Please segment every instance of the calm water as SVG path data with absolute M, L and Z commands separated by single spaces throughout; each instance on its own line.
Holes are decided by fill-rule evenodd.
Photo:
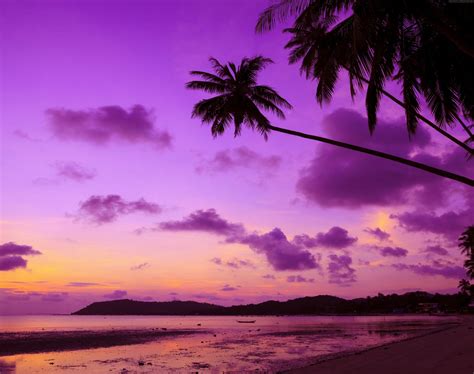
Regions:
M 308 365 L 317 361 L 325 355 L 360 350 L 441 328 L 456 321 L 455 318 L 420 316 L 323 317 L 318 316 L 278 317 L 184 316 L 0 316 L 0 327 L 3 332 L 32 332 L 55 331 L 59 334 L 64 331 L 118 329 L 146 329 L 159 328 L 196 330 L 196 335 L 165 337 L 148 343 L 104 348 L 0 357 L 0 373 L 54 373 L 58 372 L 103 373 L 201 372 L 220 373 L 224 371 L 235 372 L 258 371 L 271 372 Z M 254 324 L 240 324 L 236 321 L 243 319 L 257 320 Z

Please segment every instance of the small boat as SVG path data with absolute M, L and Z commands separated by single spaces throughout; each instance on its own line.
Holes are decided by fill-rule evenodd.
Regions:
M 253 320 L 237 320 L 238 323 L 254 323 L 257 321 Z

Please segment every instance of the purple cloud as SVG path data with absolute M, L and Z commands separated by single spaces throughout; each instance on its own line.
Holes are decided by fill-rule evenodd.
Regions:
M 381 241 L 385 241 L 389 239 L 390 235 L 390 234 L 384 231 L 377 227 L 376 229 L 368 228 L 364 229 L 364 232 L 366 232 L 371 235 L 375 237 L 379 240 Z
M 127 110 L 119 106 L 105 106 L 94 109 L 84 110 L 54 109 L 48 109 L 46 113 L 48 117 L 50 129 L 57 138 L 61 140 L 71 140 L 82 141 L 98 145 L 106 144 L 115 139 L 131 143 L 147 142 L 153 144 L 159 149 L 170 147 L 172 139 L 170 134 L 166 131 L 162 131 L 155 128 L 153 124 L 154 120 L 152 111 L 147 109 L 140 105 L 136 105 Z
M 356 237 L 351 237 L 348 235 L 348 231 L 342 228 L 335 226 L 330 229 L 327 233 L 318 233 L 314 238 L 309 236 L 306 234 L 296 235 L 293 240 L 294 244 L 303 246 L 307 248 L 312 248 L 320 246 L 324 247 L 340 249 L 345 248 L 355 243 L 359 239 Z
M 290 242 L 285 235 L 279 228 L 275 228 L 266 234 L 248 233 L 242 224 L 232 223 L 224 219 L 213 209 L 206 210 L 198 210 L 182 220 L 163 222 L 158 226 L 163 230 L 176 231 L 201 231 L 224 236 L 227 243 L 238 243 L 247 245 L 257 253 L 265 255 L 268 262 L 275 270 L 301 270 L 318 268 L 319 266 L 313 254 L 306 250 L 304 246 Z M 222 262 L 221 258 L 213 261 L 218 261 Z M 236 266 L 244 264 L 241 263 Z
M 460 266 L 455 266 L 451 265 L 443 264 L 437 261 L 433 261 L 432 265 L 414 264 L 392 264 L 392 268 L 393 267 L 398 270 L 405 270 L 410 271 L 416 274 L 424 276 L 441 276 L 447 278 L 461 279 L 465 276 L 466 272 L 464 268 Z
M 88 287 L 95 286 L 99 286 L 102 284 L 90 282 L 70 282 L 66 285 L 69 287 Z
M 20 268 L 26 268 L 27 264 L 27 260 L 21 256 L 35 255 L 43 254 L 39 251 L 34 249 L 30 246 L 26 245 L 20 245 L 13 242 L 8 242 L 0 245 L 0 271 L 9 271 L 14 270 Z
M 356 281 L 355 269 L 349 266 L 352 264 L 352 258 L 347 255 L 339 255 L 341 256 L 333 255 L 329 256 L 330 261 L 327 268 L 329 275 L 329 283 L 337 284 L 341 286 L 348 286 Z
M 221 288 L 221 291 L 234 291 L 238 290 L 238 288 L 230 286 L 230 285 L 227 284 L 225 285 Z
M 441 235 L 451 240 L 456 240 L 462 232 L 464 228 L 471 224 L 474 216 L 474 208 L 471 207 L 467 209 L 459 212 L 450 211 L 439 215 L 432 212 L 415 211 L 398 214 L 393 214 L 389 217 L 397 220 L 401 227 L 410 232 L 423 232 Z
M 104 298 L 111 299 L 121 299 L 128 295 L 127 291 L 123 290 L 116 290 L 111 293 L 103 295 Z
M 432 246 L 427 246 L 424 250 L 423 252 L 430 254 L 441 255 L 439 256 L 444 256 L 448 255 L 448 250 L 438 245 L 434 245 Z
M 210 261 L 215 264 L 218 265 L 222 265 L 222 259 L 218 258 L 219 257 L 215 257 L 210 260 Z
M 26 245 L 19 245 L 13 242 L 6 242 L 8 243 L 1 244 L 0 247 L 0 256 L 15 255 L 39 255 L 42 253 L 39 251 L 34 249 L 30 246 Z
M 56 292 L 53 292 L 44 294 L 43 295 L 41 298 L 42 301 L 47 302 L 63 302 L 68 297 L 68 293 L 66 292 L 54 293 Z
M 277 278 L 274 275 L 270 274 L 265 274 L 267 275 L 263 275 L 262 278 L 265 279 L 274 280 Z
M 297 189 L 307 200 L 325 207 L 335 207 L 358 208 L 364 206 L 393 206 L 415 201 L 426 207 L 428 204 L 440 205 L 450 197 L 452 189 L 458 186 L 449 181 L 415 169 L 359 153 L 330 146 L 322 145 L 317 147 L 317 153 L 310 163 L 302 169 L 297 184 Z M 367 119 L 355 111 L 344 109 L 340 109 L 327 116 L 323 122 L 324 131 L 331 138 L 375 149 L 379 149 L 402 157 L 409 158 L 461 174 L 470 175 L 474 168 L 474 163 L 467 161 L 463 152 L 456 150 L 435 156 L 420 151 L 432 143 L 427 130 L 420 126 L 412 141 L 408 141 L 406 133 L 402 124 L 381 122 L 373 136 L 367 135 Z
M 377 247 L 377 248 L 382 256 L 387 257 L 406 257 L 409 251 L 405 249 L 400 247 L 391 247 L 387 246 L 385 247 Z
M 213 158 L 209 160 L 206 160 L 195 169 L 199 172 L 210 172 L 208 173 L 225 172 L 240 168 L 254 168 L 266 172 L 278 169 L 281 163 L 281 157 L 273 155 L 274 156 L 263 156 L 252 150 L 244 146 L 230 150 L 218 151 Z
M 95 171 L 89 170 L 78 164 L 74 162 L 57 162 L 55 165 L 56 171 L 58 176 L 65 179 L 69 179 L 78 182 L 82 182 L 93 179 L 96 175 Z
M 24 259 L 20 256 L 15 256 L 17 255 L 13 256 L 0 257 L 0 271 L 7 271 L 14 270 L 18 268 L 26 268 L 27 264 L 27 260 Z
M 124 215 L 139 212 L 150 214 L 157 214 L 162 211 L 161 207 L 155 203 L 148 202 L 142 198 L 135 201 L 125 201 L 120 195 L 110 195 L 104 196 L 94 195 L 89 197 L 86 201 L 80 203 L 79 213 L 78 213 L 77 218 L 84 218 L 94 223 L 99 224 L 109 223 L 115 221 L 120 215 Z
M 247 245 L 257 253 L 265 255 L 268 262 L 276 271 L 289 270 L 302 270 L 319 268 L 319 265 L 314 255 L 308 251 L 303 247 L 289 241 L 281 229 L 275 228 L 271 231 L 261 235 L 256 233 L 248 234 L 238 238 L 234 237 L 227 240 L 229 243 L 236 242 Z
M 215 209 L 210 209 L 206 210 L 199 210 L 179 221 L 174 221 L 162 222 L 159 226 L 162 230 L 173 231 L 202 231 L 219 235 L 230 236 L 236 235 L 239 236 L 245 231 L 242 225 L 231 223 L 219 216 Z
M 300 275 L 295 275 L 297 276 L 292 275 L 294 276 L 288 276 L 287 278 L 287 282 L 292 283 L 314 283 L 314 279 L 312 278 L 306 278 Z
M 130 270 L 135 271 L 139 270 L 143 270 L 150 267 L 150 264 L 147 262 L 142 263 L 137 265 L 132 266 L 130 269 Z

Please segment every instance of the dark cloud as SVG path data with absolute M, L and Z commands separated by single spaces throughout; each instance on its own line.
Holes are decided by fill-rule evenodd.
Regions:
M 240 236 L 245 231 L 242 225 L 228 222 L 228 221 L 220 217 L 214 209 L 210 209 L 206 210 L 198 210 L 182 220 L 178 221 L 172 221 L 162 222 L 159 226 L 162 230 L 173 231 L 202 231 L 225 236 Z
M 307 200 L 326 207 L 358 208 L 364 206 L 393 206 L 414 202 L 424 206 L 441 206 L 451 195 L 453 188 L 458 188 L 456 183 L 422 171 L 386 160 L 328 145 L 320 145 L 314 158 L 301 172 L 296 188 Z M 373 136 L 367 134 L 367 119 L 354 111 L 341 108 L 325 118 L 323 125 L 324 130 L 331 138 L 370 148 L 377 149 L 403 157 L 409 158 L 464 175 L 472 174 L 474 163 L 467 161 L 462 150 L 457 149 L 435 156 L 426 153 L 422 149 L 432 144 L 428 131 L 421 126 L 411 141 L 407 139 L 406 130 L 402 123 L 394 123 L 380 122 Z
M 130 270 L 135 271 L 139 270 L 143 270 L 150 267 L 150 264 L 147 262 L 143 262 L 145 263 L 138 264 L 131 267 Z
M 226 172 L 234 170 L 238 168 L 254 168 L 260 171 L 267 173 L 278 169 L 281 163 L 281 157 L 273 155 L 274 156 L 264 156 L 244 146 L 230 150 L 218 151 L 213 158 L 209 160 L 205 160 L 195 169 L 199 172 L 217 173 L 218 172 Z
M 54 165 L 56 169 L 57 175 L 62 178 L 72 180 L 78 182 L 82 182 L 93 179 L 96 175 L 95 171 L 86 168 L 82 166 L 75 162 L 58 162 Z
M 293 240 L 294 244 L 303 246 L 307 248 L 314 248 L 319 246 L 337 249 L 342 249 L 354 244 L 359 239 L 356 237 L 350 237 L 347 230 L 340 227 L 334 226 L 326 233 L 319 233 L 314 237 L 310 237 L 309 235 L 305 234 L 296 235 Z
M 34 249 L 30 246 L 26 245 L 19 245 L 13 242 L 6 242 L 8 243 L 1 244 L 0 247 L 0 256 L 15 255 L 39 255 L 42 253 L 39 251 Z
M 271 231 L 265 234 L 253 233 L 248 233 L 242 224 L 232 223 L 224 219 L 213 209 L 199 210 L 179 221 L 174 221 L 162 222 L 159 226 L 162 230 L 177 231 L 201 231 L 224 236 L 227 243 L 240 243 L 248 246 L 257 253 L 265 255 L 268 262 L 275 270 L 301 270 L 318 268 L 319 266 L 315 257 L 301 245 L 289 241 L 281 229 L 275 228 Z M 213 261 L 222 261 L 219 259 Z
M 20 268 L 26 268 L 27 264 L 27 260 L 26 260 L 20 256 L 7 256 L 5 257 L 0 257 L 0 271 L 7 271 L 14 270 Z
M 118 140 L 133 143 L 150 143 L 160 149 L 170 147 L 172 139 L 168 132 L 156 129 L 153 124 L 154 120 L 152 111 L 147 109 L 140 105 L 136 105 L 127 110 L 119 106 L 107 106 L 86 110 L 50 109 L 46 111 L 49 121 L 50 129 L 57 138 L 63 140 L 67 140 L 82 141 L 99 145 L 106 144 L 113 140 Z
M 292 283 L 314 283 L 314 279 L 312 278 L 306 278 L 300 275 L 295 275 L 291 276 L 288 276 L 287 278 L 287 282 Z
M 225 285 L 221 288 L 221 291 L 235 291 L 239 289 L 237 287 L 233 287 L 227 284 Z
M 86 201 L 80 203 L 80 206 L 77 218 L 81 219 L 82 218 L 97 224 L 109 223 L 115 221 L 120 215 L 124 215 L 139 212 L 150 214 L 157 214 L 162 211 L 161 207 L 155 203 L 148 202 L 142 198 L 135 201 L 127 201 L 118 195 L 108 195 L 104 196 L 94 195 L 89 197 Z
M 390 217 L 397 220 L 401 227 L 410 232 L 422 232 L 435 234 L 443 236 L 450 240 L 455 240 L 459 237 L 466 227 L 472 224 L 474 215 L 474 207 L 469 207 L 468 209 L 457 212 L 451 211 L 438 215 L 432 212 L 417 211 L 407 212 L 399 214 L 392 214 Z
M 68 296 L 68 293 L 64 292 L 57 293 L 53 292 L 44 294 L 41 296 L 41 300 L 45 302 L 61 302 L 65 301 Z
M 364 232 L 366 232 L 375 237 L 381 241 L 389 240 L 390 234 L 377 227 L 376 229 L 368 228 L 364 229 Z
M 450 264 L 445 264 L 438 261 L 433 261 L 432 264 L 400 264 L 402 263 L 394 264 L 391 266 L 398 270 L 405 270 L 410 271 L 416 274 L 424 276 L 441 276 L 446 278 L 461 279 L 466 276 L 466 272 L 463 267 Z
M 320 267 L 317 260 L 314 255 L 303 247 L 289 241 L 281 229 L 275 228 L 271 231 L 264 234 L 253 233 L 238 237 L 229 238 L 227 242 L 236 242 L 247 245 L 257 253 L 264 254 L 268 262 L 274 270 L 280 271 L 287 270 L 298 270 L 315 269 Z
M 217 265 L 221 266 L 225 266 L 229 267 L 233 269 L 238 269 L 246 267 L 249 268 L 255 268 L 255 266 L 250 260 L 234 258 L 234 259 L 226 261 L 224 261 L 220 258 L 216 257 L 209 260 L 212 262 Z
M 355 269 L 350 266 L 352 263 L 352 258 L 348 255 L 340 255 L 340 256 L 332 254 L 329 257 L 330 262 L 328 263 L 329 283 L 337 284 L 341 286 L 348 286 L 356 281 Z
M 34 249 L 30 246 L 26 245 L 20 245 L 13 242 L 8 242 L 0 245 L 0 271 L 9 271 L 21 268 L 26 268 L 27 264 L 27 260 L 21 256 L 38 255 L 43 254 L 39 251 Z
M 444 248 L 439 245 L 435 245 L 431 246 L 428 246 L 422 251 L 428 254 L 432 254 L 437 255 L 444 256 L 448 255 L 448 250 Z
M 263 275 L 262 278 L 267 279 L 275 280 L 276 278 L 274 275 L 270 274 L 265 274 L 267 275 Z
M 127 296 L 127 291 L 123 290 L 116 290 L 111 293 L 103 295 L 104 298 L 111 299 L 121 299 Z
M 405 249 L 400 247 L 391 247 L 387 246 L 385 247 L 377 247 L 377 248 L 382 256 L 387 257 L 406 257 L 409 251 Z
M 99 286 L 102 284 L 90 282 L 69 282 L 67 285 L 67 286 L 72 287 L 86 287 Z

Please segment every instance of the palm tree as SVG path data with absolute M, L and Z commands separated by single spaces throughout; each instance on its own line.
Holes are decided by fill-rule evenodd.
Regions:
M 286 29 L 292 36 L 286 47 L 290 49 L 290 63 L 301 62 L 301 70 L 307 77 L 317 81 L 316 98 L 320 104 L 330 100 L 341 69 L 348 70 L 351 95 L 355 96 L 357 90 L 367 83 L 366 104 L 370 133 L 374 131 L 377 121 L 377 114 L 381 95 L 385 95 L 405 109 L 408 133 L 415 134 L 419 119 L 473 155 L 474 150 L 467 145 L 474 139 L 469 126 L 462 121 L 457 112 L 462 111 L 468 120 L 474 120 L 474 75 L 472 71 L 474 60 L 473 48 L 467 41 L 472 40 L 472 8 L 461 4 L 450 5 L 442 1 L 428 0 L 401 1 L 397 0 L 281 0 L 262 12 L 256 27 L 259 32 L 272 29 L 276 23 L 290 16 L 296 17 L 292 28 Z M 458 121 L 470 137 L 464 143 L 444 130 L 444 126 L 453 124 Z M 397 80 L 402 88 L 403 102 L 384 90 L 385 83 L 390 80 Z M 424 97 L 436 120 L 437 124 L 420 115 L 419 95 Z
M 390 160 L 422 170 L 469 185 L 474 187 L 474 180 L 404 158 L 355 145 L 279 127 L 272 125 L 261 110 L 269 111 L 281 119 L 285 118 L 282 108 L 290 109 L 291 105 L 271 87 L 257 84 L 258 73 L 264 69 L 268 64 L 273 63 L 270 59 L 260 56 L 252 58 L 244 58 L 237 67 L 235 63 L 222 64 L 215 58 L 210 59 L 214 72 L 192 71 L 192 75 L 202 79 L 187 82 L 186 87 L 195 90 L 201 90 L 217 96 L 201 100 L 195 105 L 191 116 L 201 118 L 203 122 L 211 125 L 211 133 L 215 137 L 224 133 L 227 128 L 234 125 L 234 136 L 240 135 L 243 125 L 258 131 L 266 138 L 271 130 L 321 142 L 382 158 Z
M 462 234 L 459 238 L 459 248 L 461 249 L 461 253 L 466 254 L 467 258 L 464 263 L 464 265 L 467 270 L 467 275 L 471 278 L 469 279 L 474 279 L 474 226 L 469 226 Z
M 458 284 L 458 288 L 462 294 L 466 295 L 470 295 L 469 294 L 471 290 L 471 285 L 469 281 L 465 279 L 461 279 Z

